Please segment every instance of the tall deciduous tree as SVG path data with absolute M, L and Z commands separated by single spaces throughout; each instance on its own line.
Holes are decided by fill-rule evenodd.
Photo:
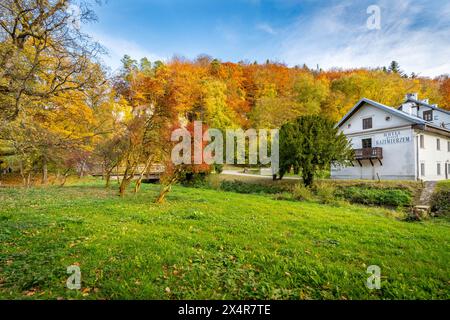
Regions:
M 131 108 L 130 118 L 123 121 L 125 129 L 122 137 L 125 141 L 121 161 L 124 171 L 119 190 L 119 195 L 124 196 L 128 186 L 137 174 L 140 178 L 137 183 L 138 187 L 144 174 L 154 162 L 158 163 L 162 157 L 162 150 L 169 140 L 167 133 L 181 112 L 178 98 L 181 93 L 177 90 L 181 84 L 168 81 L 171 75 L 163 64 L 155 64 L 150 73 L 145 64 L 140 68 L 133 62 L 130 68 L 130 58 L 125 56 L 123 70 L 119 78 L 115 80 L 114 87 L 118 97 L 124 100 Z
M 89 1 L 59 0 L 46 1 L 36 0 L 3 0 L 0 4 L 0 120 L 9 121 L 16 119 L 22 109 L 31 105 L 30 100 L 48 98 L 60 93 L 75 90 L 81 91 L 96 85 L 95 73 L 85 72 L 89 69 L 91 61 L 102 51 L 101 46 L 94 42 L 86 35 L 81 32 L 80 23 L 96 20 Z

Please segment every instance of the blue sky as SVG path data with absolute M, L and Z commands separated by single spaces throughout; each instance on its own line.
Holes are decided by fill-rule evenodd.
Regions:
M 99 21 L 83 28 L 107 48 L 110 54 L 103 59 L 113 70 L 119 67 L 121 55 L 128 54 L 137 60 L 144 56 L 152 60 L 166 60 L 175 55 L 194 58 L 200 54 L 207 54 L 224 61 L 255 61 L 263 62 L 269 59 L 285 63 L 291 66 L 305 63 L 312 68 L 318 65 L 326 70 L 332 67 L 374 67 L 386 65 L 393 60 L 397 60 L 405 71 L 419 73 L 425 76 L 434 76 L 450 72 L 450 1 L 444 0 L 427 1 L 423 0 L 364 0 L 346 1 L 280 0 L 276 1 L 262 0 L 140 0 L 107 0 L 106 4 L 96 8 Z M 369 5 L 379 5 L 381 12 L 381 30 L 368 30 L 366 23 L 370 15 L 366 12 Z

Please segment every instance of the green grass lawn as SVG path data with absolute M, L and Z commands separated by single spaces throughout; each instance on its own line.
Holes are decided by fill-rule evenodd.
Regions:
M 247 195 L 209 190 L 175 187 L 164 205 L 152 204 L 159 187 L 155 185 L 144 185 L 141 193 L 121 199 L 117 197 L 115 189 L 105 190 L 99 180 L 65 187 L 34 188 L 29 190 L 8 188 L 0 189 L 0 299 L 303 299 L 450 299 L 450 223 L 444 219 L 421 222 L 407 222 L 396 220 L 394 212 L 385 209 L 346 205 L 329 206 L 304 202 L 278 201 L 263 195 Z M 71 265 L 79 265 L 82 273 L 82 290 L 76 291 L 66 289 L 66 268 Z M 380 265 L 382 274 L 382 290 L 368 290 L 366 286 L 366 268 L 371 265 Z

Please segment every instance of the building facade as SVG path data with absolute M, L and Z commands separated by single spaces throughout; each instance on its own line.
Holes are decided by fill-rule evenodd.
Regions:
M 346 167 L 334 166 L 331 170 L 331 177 L 335 179 L 406 180 L 415 180 L 434 181 L 450 179 L 450 112 L 435 105 L 431 105 L 425 100 L 418 100 L 417 94 L 408 94 L 404 103 L 398 108 L 392 108 L 368 99 L 361 99 L 338 124 L 339 129 L 347 136 L 355 152 L 355 158 L 351 165 Z

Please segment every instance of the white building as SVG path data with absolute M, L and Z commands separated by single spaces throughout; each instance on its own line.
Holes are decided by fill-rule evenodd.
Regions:
M 355 159 L 350 167 L 332 167 L 331 176 L 335 179 L 348 179 L 417 180 L 432 181 L 450 179 L 450 112 L 429 104 L 427 100 L 418 100 L 417 94 L 408 94 L 404 103 L 397 109 L 386 106 L 368 99 L 361 99 L 338 124 L 339 129 L 347 136 L 355 150 Z

